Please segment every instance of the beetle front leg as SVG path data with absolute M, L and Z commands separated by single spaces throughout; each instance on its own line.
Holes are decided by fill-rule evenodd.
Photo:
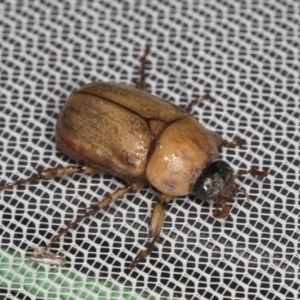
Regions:
M 0 191 L 24 184 L 29 183 L 30 183 L 43 179 L 51 179 L 55 177 L 59 177 L 68 176 L 79 173 L 87 173 L 91 174 L 96 173 L 101 171 L 102 170 L 95 169 L 85 166 L 66 166 L 68 167 L 64 167 L 50 168 L 45 170 L 28 178 L 5 184 L 0 186 Z
M 48 249 L 64 235 L 71 229 L 72 229 L 79 223 L 85 219 L 95 214 L 100 210 L 105 208 L 128 192 L 134 191 L 144 186 L 146 184 L 143 182 L 139 183 L 135 183 L 119 189 L 107 197 L 102 200 L 97 204 L 89 208 L 89 211 L 85 213 L 86 214 L 80 216 L 74 221 L 68 224 L 67 227 L 61 230 L 51 239 L 50 243 L 46 246 L 46 250 Z
M 171 201 L 173 197 L 163 194 L 159 197 L 159 198 L 157 202 L 154 206 L 149 224 L 149 231 L 150 231 L 148 240 L 146 244 L 146 248 L 145 250 L 141 250 L 136 257 L 132 262 L 129 267 L 131 269 L 135 268 L 140 261 L 142 260 L 151 253 L 160 235 L 163 223 L 165 212 L 165 208 L 167 203 Z

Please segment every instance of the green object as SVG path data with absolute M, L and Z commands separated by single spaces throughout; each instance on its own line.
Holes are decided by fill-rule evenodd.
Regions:
M 115 284 L 111 283 L 106 280 L 97 280 L 91 277 L 87 277 L 66 267 L 58 268 L 41 265 L 30 260 L 28 254 L 24 257 L 19 253 L 1 248 L 0 251 L 0 289 L 7 290 L 9 296 L 11 294 L 17 295 L 18 292 L 26 295 L 35 297 L 35 299 L 45 299 L 49 300 L 54 299 L 69 300 L 74 299 L 95 300 L 107 300 L 120 299 L 133 300 L 140 299 L 155 300 L 155 298 L 150 296 L 145 293 L 138 293 L 133 291 L 129 288 L 124 287 L 120 284 Z

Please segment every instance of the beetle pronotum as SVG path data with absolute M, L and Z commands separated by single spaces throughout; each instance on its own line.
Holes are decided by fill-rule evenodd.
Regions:
M 0 186 L 0 190 L 41 179 L 47 179 L 80 173 L 89 173 L 108 172 L 124 179 L 129 184 L 106 197 L 97 204 L 91 207 L 89 211 L 69 224 L 55 235 L 46 247 L 45 251 L 82 220 L 96 213 L 129 192 L 133 192 L 149 184 L 161 192 L 153 209 L 149 225 L 150 235 L 145 250 L 140 251 L 129 267 L 134 268 L 140 261 L 150 254 L 161 232 L 166 206 L 174 197 L 183 195 L 194 194 L 202 200 L 213 200 L 215 204 L 214 216 L 218 218 L 224 218 L 229 215 L 230 207 L 226 204 L 231 201 L 237 193 L 241 192 L 248 197 L 244 189 L 238 188 L 235 183 L 235 179 L 248 173 L 262 177 L 266 177 L 269 173 L 252 169 L 234 174 L 233 170 L 227 162 L 219 159 L 219 149 L 223 147 L 235 147 L 245 144 L 245 140 L 241 139 L 230 142 L 223 140 L 221 136 L 214 132 L 206 129 L 195 119 L 189 113 L 193 105 L 210 96 L 205 96 L 195 100 L 187 107 L 187 111 L 147 92 L 145 78 L 145 70 L 146 58 L 149 52 L 149 47 L 147 47 L 141 63 L 141 79 L 138 88 L 112 83 L 93 83 L 82 87 L 70 96 L 58 118 L 56 129 L 56 142 L 59 149 L 69 156 L 82 162 L 82 166 L 71 166 L 48 169 L 29 178 Z

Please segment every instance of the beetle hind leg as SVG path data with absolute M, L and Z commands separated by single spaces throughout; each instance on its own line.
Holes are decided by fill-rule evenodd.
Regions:
M 46 250 L 48 249 L 64 235 L 71 229 L 72 229 L 77 226 L 78 223 L 91 216 L 95 215 L 98 211 L 107 207 L 128 192 L 134 191 L 144 186 L 146 184 L 143 182 L 139 183 L 135 183 L 124 187 L 119 189 L 102 200 L 97 204 L 90 207 L 88 211 L 84 214 L 78 217 L 77 217 L 75 221 L 69 223 L 65 228 L 61 230 L 51 239 L 50 243 L 46 246 Z
M 25 179 L 21 179 L 14 182 L 3 184 L 5 185 L 0 185 L 0 191 L 24 184 L 33 182 L 44 179 L 51 179 L 55 177 L 59 177 L 68 176 L 79 173 L 88 173 L 92 174 L 93 173 L 100 172 L 100 170 L 91 168 L 86 166 L 66 166 L 68 167 L 63 167 L 51 168 L 44 170 L 30 177 Z

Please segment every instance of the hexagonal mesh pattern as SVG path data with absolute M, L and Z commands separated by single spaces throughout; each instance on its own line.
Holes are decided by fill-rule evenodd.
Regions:
M 64 1 L 4 1 L 0 6 L 1 62 L 0 135 L 1 183 L 29 176 L 39 169 L 77 163 L 56 150 L 54 136 L 56 118 L 69 94 L 85 83 L 97 81 L 109 81 L 132 84 L 138 80 L 139 60 L 147 43 L 152 46 L 147 66 L 148 82 L 153 93 L 183 107 L 193 99 L 207 91 L 211 92 L 216 101 L 203 103 L 193 109 L 193 115 L 207 127 L 220 133 L 229 141 L 237 136 L 247 139 L 247 145 L 237 149 L 223 149 L 221 155 L 238 171 L 252 167 L 269 170 L 270 175 L 263 180 L 249 176 L 243 177 L 239 183 L 250 194 L 251 202 L 240 197 L 234 202 L 230 217 L 223 221 L 213 217 L 211 204 L 199 201 L 193 196 L 179 197 L 168 205 L 161 237 L 157 246 L 149 258 L 132 271 L 126 267 L 144 245 L 148 234 L 148 221 L 157 192 L 150 188 L 127 195 L 104 211 L 85 221 L 63 238 L 51 251 L 65 250 L 67 265 L 62 268 L 51 268 L 31 262 L 28 258 L 32 253 L 30 245 L 45 246 L 58 230 L 104 196 L 124 185 L 122 181 L 106 174 L 90 176 L 83 175 L 40 182 L 0 192 L 0 233 L 0 299 L 243 299 L 298 299 L 300 282 L 299 277 L 300 256 L 299 201 L 299 136 L 300 99 L 299 84 L 299 1 L 259 0 L 255 1 L 155 1 Z

